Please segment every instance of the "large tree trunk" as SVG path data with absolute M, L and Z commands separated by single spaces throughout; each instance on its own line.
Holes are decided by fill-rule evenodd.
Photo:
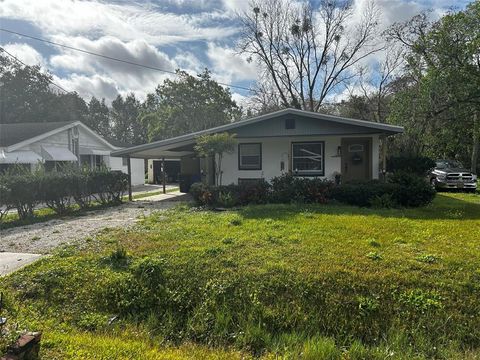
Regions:
M 476 109 L 474 110 L 473 121 L 473 143 L 472 147 L 471 164 L 471 171 L 475 173 L 477 172 L 478 154 L 479 150 L 480 134 L 480 121 L 478 118 L 478 110 Z

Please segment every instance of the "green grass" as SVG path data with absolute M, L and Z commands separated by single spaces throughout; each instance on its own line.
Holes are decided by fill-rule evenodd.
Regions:
M 21 328 L 44 329 L 47 346 L 43 350 L 45 358 L 80 359 L 83 354 L 97 353 L 97 358 L 114 359 L 158 358 L 238 358 L 252 356 L 315 359 L 480 359 L 480 195 L 447 193 L 438 195 L 431 206 L 417 209 L 365 209 L 340 205 L 276 205 L 252 206 L 225 212 L 202 211 L 184 206 L 145 218 L 133 230 L 106 230 L 83 251 L 70 247 L 0 281 L 0 285 L 7 296 L 6 309 L 10 322 L 18 322 Z

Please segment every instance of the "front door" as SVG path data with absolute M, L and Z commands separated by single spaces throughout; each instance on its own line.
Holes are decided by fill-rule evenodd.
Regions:
M 371 138 L 343 138 L 342 141 L 341 150 L 342 181 L 345 182 L 352 180 L 366 180 L 371 179 Z

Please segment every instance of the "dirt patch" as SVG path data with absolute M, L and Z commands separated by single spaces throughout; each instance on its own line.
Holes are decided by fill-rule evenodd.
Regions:
M 176 193 L 158 195 L 102 210 L 93 211 L 79 216 L 66 217 L 45 222 L 7 229 L 0 231 L 0 252 L 13 252 L 47 254 L 60 245 L 78 244 L 106 227 L 129 227 L 136 223 L 141 216 L 146 216 L 154 211 L 167 209 L 187 199 L 186 194 Z

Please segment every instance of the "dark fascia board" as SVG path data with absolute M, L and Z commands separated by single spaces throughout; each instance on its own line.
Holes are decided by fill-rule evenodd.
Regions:
M 201 135 L 216 133 L 230 130 L 274 118 L 283 115 L 295 115 L 308 117 L 343 124 L 354 125 L 374 129 L 384 133 L 390 134 L 403 133 L 405 128 L 398 126 L 385 124 L 330 115 L 295 109 L 289 108 L 262 115 L 232 123 L 192 133 L 172 138 L 136 146 L 112 152 L 112 156 L 122 156 L 134 154 L 138 152 L 191 140 Z

